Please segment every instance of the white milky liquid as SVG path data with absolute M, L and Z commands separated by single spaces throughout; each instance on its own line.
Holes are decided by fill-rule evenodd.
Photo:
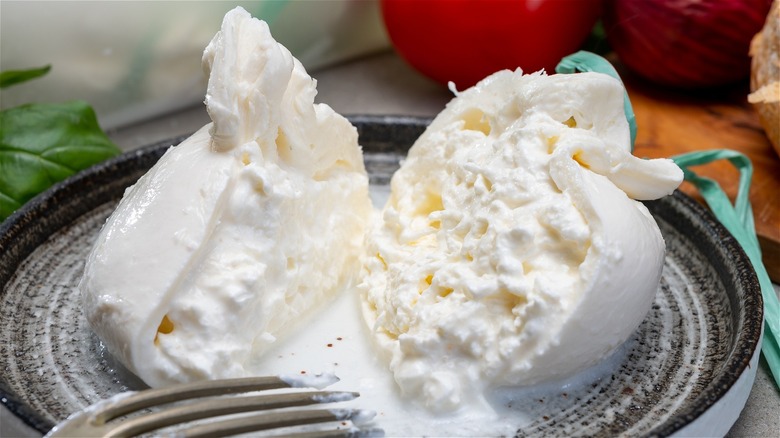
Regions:
M 277 374 L 305 376 L 322 373 L 333 373 L 342 380 L 325 389 L 360 392 L 360 397 L 350 402 L 339 403 L 337 407 L 353 407 L 372 410 L 377 413 L 373 425 L 382 428 L 387 436 L 513 436 L 517 430 L 535 419 L 539 414 L 538 409 L 526 409 L 523 400 L 540 398 L 549 393 L 559 392 L 564 388 L 580 386 L 613 368 L 622 355 L 620 351 L 597 368 L 584 373 L 569 382 L 530 389 L 501 389 L 487 396 L 492 400 L 492 408 L 483 409 L 469 408 L 445 416 L 433 414 L 400 394 L 380 350 L 374 346 L 361 315 L 358 292 L 353 288 L 347 290 L 334 302 L 319 311 L 294 332 L 279 341 L 277 347 L 264 354 L 251 368 L 259 375 Z M 389 186 L 371 187 L 371 195 L 374 205 L 381 209 L 389 195 Z

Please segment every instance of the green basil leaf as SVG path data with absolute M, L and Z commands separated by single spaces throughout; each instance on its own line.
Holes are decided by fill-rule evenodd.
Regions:
M 0 72 L 0 88 L 4 88 L 40 77 L 46 74 L 50 71 L 51 67 L 52 66 L 48 65 L 43 67 L 25 70 L 12 70 Z
M 89 105 L 81 100 L 59 104 L 29 104 L 0 111 L 0 222 L 26 202 L 52 185 L 92 165 L 119 154 L 119 150 L 99 127 L 95 113 Z

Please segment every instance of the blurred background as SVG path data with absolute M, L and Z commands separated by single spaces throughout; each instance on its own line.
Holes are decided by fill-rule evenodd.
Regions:
M 101 126 L 123 151 L 193 132 L 209 121 L 203 103 L 207 80 L 201 68 L 201 55 L 227 11 L 238 5 L 269 24 L 273 37 L 286 46 L 318 81 L 318 99 L 344 114 L 393 114 L 434 117 L 453 96 L 446 83 L 451 80 L 461 90 L 500 68 L 521 68 L 528 72 L 544 68 L 551 74 L 558 59 L 581 48 L 604 54 L 621 73 L 633 102 L 638 124 L 637 155 L 654 157 L 725 146 L 748 154 L 755 166 L 752 200 L 767 267 L 776 284 L 780 279 L 780 162 L 764 130 L 780 124 L 776 111 L 764 122 L 755 108 L 777 107 L 778 91 L 768 91 L 754 109 L 747 96 L 763 85 L 751 82 L 750 40 L 763 28 L 772 0 L 508 0 L 504 1 L 302 0 L 226 1 L 1 1 L 0 6 L 0 71 L 21 70 L 51 65 L 51 72 L 40 78 L 0 90 L 1 110 L 25 104 L 84 100 L 94 108 Z M 732 436 L 776 436 L 780 426 L 780 395 L 763 361 L 746 408 L 732 431 Z M 37 436 L 0 407 L 0 436 Z M 737 191 L 737 176 L 723 165 L 701 173 L 717 179 L 731 196 Z M 771 82 L 778 79 L 778 36 L 773 47 L 766 48 L 769 69 L 760 80 Z
M 0 65 L 3 70 L 21 70 L 48 65 L 52 66 L 51 72 L 43 78 L 0 91 L 0 101 L 3 109 L 31 102 L 57 102 L 76 99 L 87 100 L 95 109 L 102 127 L 110 129 L 157 116 L 203 101 L 206 79 L 201 67 L 202 52 L 217 30 L 225 13 L 236 6 L 242 6 L 254 16 L 261 17 L 268 23 L 275 38 L 282 43 L 311 71 L 390 48 L 376 1 L 298 1 L 268 0 L 264 1 L 203 1 L 193 2 L 147 1 L 128 2 L 110 1 L 3 1 L 0 11 Z

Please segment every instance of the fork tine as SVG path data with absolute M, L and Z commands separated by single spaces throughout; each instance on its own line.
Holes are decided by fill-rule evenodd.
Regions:
M 374 412 L 360 409 L 317 409 L 315 410 L 304 410 L 268 413 L 261 413 L 254 415 L 193 426 L 182 430 L 177 430 L 177 435 L 189 438 L 223 436 L 286 427 L 320 423 L 324 422 L 353 420 L 359 423 L 374 417 Z M 357 430 L 353 428 L 348 429 L 299 433 L 300 436 L 322 437 L 327 436 L 354 436 Z M 339 435 L 334 435 L 335 432 L 343 432 Z M 284 434 L 285 438 L 292 435 Z
M 129 419 L 118 424 L 111 429 L 109 434 L 113 436 L 133 436 L 171 425 L 207 418 L 252 411 L 275 409 L 279 408 L 350 400 L 355 398 L 360 394 L 349 392 L 336 392 L 310 391 L 292 393 L 220 398 L 181 405 Z
M 231 394 L 291 387 L 289 383 L 276 376 L 263 376 L 259 377 L 228 379 L 213 381 L 205 381 L 184 385 L 142 391 L 134 394 L 106 407 L 99 412 L 95 414 L 95 422 L 103 423 L 118 417 L 141 409 L 191 398 Z
M 304 432 L 285 433 L 278 435 L 268 435 L 268 438 L 278 438 L 282 437 L 287 438 L 338 438 L 353 437 L 372 438 L 385 437 L 384 430 L 380 428 L 362 428 L 358 429 L 350 428 L 338 428 L 336 429 L 327 429 Z

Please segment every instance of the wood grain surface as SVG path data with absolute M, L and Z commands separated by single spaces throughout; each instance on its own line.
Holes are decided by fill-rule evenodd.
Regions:
M 712 90 L 688 92 L 659 89 L 622 73 L 635 113 L 638 127 L 635 154 L 641 157 L 667 157 L 692 151 L 727 148 L 742 152 L 751 158 L 754 166 L 754 173 L 750 196 L 755 218 L 757 232 L 762 249 L 764 263 L 774 283 L 780 282 L 780 194 L 780 158 L 770 144 L 759 122 L 758 117 L 746 97 L 749 92 L 747 83 Z M 716 179 L 733 201 L 737 191 L 739 173 L 725 160 L 696 168 L 697 173 Z M 691 184 L 684 183 L 680 189 L 702 201 Z

